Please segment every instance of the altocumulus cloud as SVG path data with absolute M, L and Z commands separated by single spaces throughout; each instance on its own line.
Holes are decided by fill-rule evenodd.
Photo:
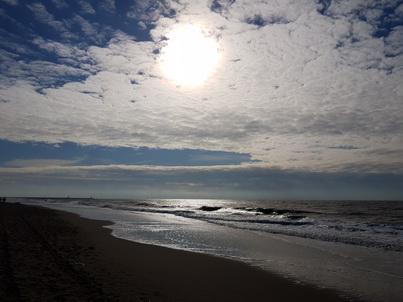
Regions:
M 256 189 L 247 185 L 245 175 L 253 179 L 251 171 L 256 171 L 256 183 L 265 180 L 259 189 L 275 190 L 267 184 L 275 181 L 278 174 L 284 180 L 295 172 L 299 179 L 306 179 L 308 174 L 331 173 L 335 175 L 402 175 L 403 169 L 403 102 L 403 0 L 322 1 L 318 0 L 250 1 L 243 0 L 185 1 L 117 1 L 24 1 L 1 0 L 0 4 L 1 40 L 0 123 L 0 139 L 15 142 L 29 141 L 53 144 L 71 142 L 81 145 L 176 150 L 203 150 L 243 155 L 247 164 L 210 167 L 200 167 L 201 171 L 220 172 L 228 182 L 227 192 L 239 185 L 248 192 Z M 194 88 L 183 87 L 168 81 L 157 62 L 170 30 L 183 24 L 196 24 L 219 45 L 220 61 L 214 72 L 202 86 Z M 193 183 L 192 190 L 199 188 L 198 183 L 211 184 L 206 177 L 190 179 L 189 170 L 201 177 L 197 167 L 182 169 L 178 163 L 176 170 L 171 167 L 170 175 L 183 175 L 170 184 Z M 77 169 L 93 179 L 103 171 L 108 175 L 111 167 L 99 165 L 92 169 L 77 165 L 67 167 L 61 163 L 58 174 Z M 2 167 L 2 175 L 13 175 L 24 168 Z M 148 175 L 161 175 L 169 168 L 161 166 Z M 40 175 L 48 174 L 50 167 L 46 165 Z M 123 164 L 112 169 L 126 171 Z M 64 158 L 65 163 L 74 162 L 75 158 Z M 136 171 L 142 170 L 137 166 L 127 168 Z M 231 171 L 239 177 L 229 177 Z M 343 182 L 337 177 L 332 182 Z M 296 183 L 284 181 L 288 186 Z M 124 173 L 115 179 L 123 179 Z

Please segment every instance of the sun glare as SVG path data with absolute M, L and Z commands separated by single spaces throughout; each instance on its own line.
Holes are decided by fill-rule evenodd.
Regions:
M 180 28 L 174 30 L 168 34 L 168 40 L 166 45 L 161 50 L 160 62 L 162 69 L 168 78 L 181 86 L 194 87 L 202 85 L 207 78 L 211 75 L 219 61 L 219 54 L 218 45 L 214 39 L 205 36 L 202 32 L 200 28 L 194 27 Z

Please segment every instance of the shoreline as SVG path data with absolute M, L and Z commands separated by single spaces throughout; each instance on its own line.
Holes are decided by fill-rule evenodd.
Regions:
M 40 207 L 17 204 L 4 203 L 0 205 L 1 213 L 1 243 L 0 255 L 2 262 L 6 263 L 1 270 L 0 281 L 0 298 L 9 301 L 53 300 L 64 301 L 231 301 L 294 301 L 298 300 L 323 301 L 353 301 L 340 297 L 336 291 L 298 284 L 293 281 L 238 261 L 197 253 L 138 243 L 117 238 L 111 235 L 111 230 L 103 227 L 113 222 L 86 219 L 72 213 Z

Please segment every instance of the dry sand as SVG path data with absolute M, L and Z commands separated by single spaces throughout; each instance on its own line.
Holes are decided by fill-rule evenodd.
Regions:
M 83 219 L 74 214 L 18 204 L 0 203 L 0 301 L 222 301 L 345 301 L 334 292 L 296 284 L 292 281 L 253 267 L 243 263 L 211 256 L 131 242 L 113 237 L 110 230 L 102 227 L 110 222 Z

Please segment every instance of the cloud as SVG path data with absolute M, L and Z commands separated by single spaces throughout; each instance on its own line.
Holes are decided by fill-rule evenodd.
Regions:
M 54 16 L 48 12 L 45 6 L 41 3 L 33 3 L 35 4 L 27 5 L 27 6 L 34 14 L 36 20 L 49 26 L 59 32 L 64 32 L 68 31 L 65 27 L 63 23 L 63 22 L 55 20 Z
M 67 8 L 70 6 L 63 0 L 52 0 L 52 1 L 56 6 L 56 7 L 60 9 Z
M 67 160 L 45 159 L 31 159 L 27 160 L 17 159 L 19 160 L 14 160 L 7 162 L 2 165 L 5 167 L 15 167 L 19 168 L 26 167 L 37 167 L 35 168 L 42 167 L 40 168 L 47 167 L 57 167 L 74 165 L 81 161 L 83 159 Z
M 4 2 L 10 5 L 15 6 L 19 5 L 19 4 L 18 0 L 1 0 Z
M 92 58 L 90 57 L 86 48 L 81 48 L 75 45 L 67 43 L 62 43 L 50 40 L 46 40 L 41 37 L 38 37 L 33 39 L 32 43 L 41 49 L 45 50 L 51 55 L 57 57 L 56 63 L 61 66 L 72 67 L 82 69 L 81 74 L 88 72 L 94 73 L 97 71 L 92 65 Z
M 85 78 L 89 75 L 89 72 L 82 69 L 70 65 L 58 64 L 47 61 L 33 61 L 28 64 L 23 61 L 16 62 L 13 60 L 8 60 L 7 76 L 9 81 L 13 79 L 13 85 L 9 86 L 12 91 L 17 88 L 17 82 L 23 85 L 34 85 L 37 93 L 41 93 L 47 87 L 54 87 L 60 86 L 64 83 L 80 79 Z M 3 98 L 11 99 L 4 92 Z M 26 91 L 21 91 L 21 93 L 28 92 Z
M 81 13 L 84 14 L 95 14 L 96 12 L 90 3 L 86 1 L 78 1 L 78 2 L 81 7 Z
M 157 21 L 162 17 L 174 17 L 177 12 L 177 10 L 183 7 L 181 3 L 176 1 L 162 0 L 154 1 L 156 0 L 144 0 L 133 5 L 127 15 L 130 18 L 136 19 L 148 23 L 153 23 Z
M 100 3 L 101 10 L 102 9 L 106 11 L 111 12 L 113 13 L 116 12 L 115 1 L 116 0 L 104 0 L 104 1 Z
M 185 4 L 178 1 L 143 1 L 129 10 L 128 15 L 135 26 L 152 28 L 149 41 L 138 41 L 118 26 L 104 23 L 93 14 L 95 22 L 77 14 L 64 22 L 56 20 L 50 9 L 39 3 L 28 5 L 35 17 L 61 33 L 72 33 L 74 25 L 79 27 L 82 43 L 72 43 L 37 34 L 32 40 L 37 50 L 52 56 L 23 61 L 13 56 L 12 48 L 24 48 L 19 54 L 30 51 L 17 43 L 2 53 L 7 63 L 7 81 L 0 93 L 1 138 L 17 141 L 28 140 L 55 142 L 71 141 L 86 144 L 174 149 L 197 149 L 234 152 L 248 154 L 262 166 L 311 171 L 372 171 L 402 173 L 400 149 L 403 143 L 402 68 L 403 57 L 401 9 L 398 1 L 258 1 L 221 1 L 193 1 Z M 220 65 L 202 87 L 193 89 L 177 86 L 167 80 L 158 63 L 158 53 L 166 43 L 166 35 L 172 28 L 190 23 L 199 24 L 205 33 L 219 43 L 221 58 Z M 390 155 L 378 151 L 381 145 Z M 113 11 L 110 0 L 107 6 Z
M 91 22 L 91 23 L 82 17 L 82 16 L 77 15 L 71 20 L 74 21 L 81 29 L 82 33 L 86 36 L 89 41 L 97 43 L 104 43 L 106 39 L 106 37 L 108 33 L 108 28 L 106 27 L 101 30 L 99 24 L 97 23 Z
M 213 0 L 209 2 L 210 8 L 214 12 L 222 14 L 224 12 L 222 11 L 228 10 L 229 6 L 233 4 L 236 1 L 234 0 Z
M 142 21 L 141 21 L 139 22 L 138 23 L 139 27 L 143 30 L 147 29 L 147 25 Z

